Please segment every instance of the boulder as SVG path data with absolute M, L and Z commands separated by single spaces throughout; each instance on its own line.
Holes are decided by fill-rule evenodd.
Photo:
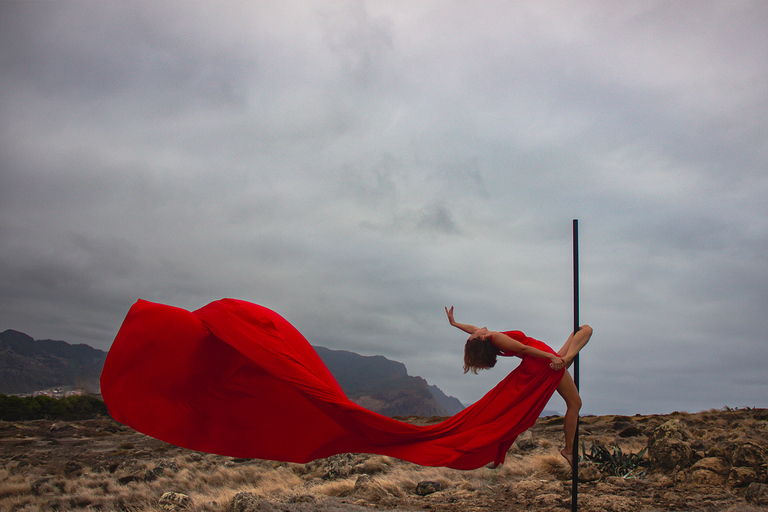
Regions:
M 597 465 L 591 462 L 587 462 L 585 463 L 580 463 L 578 467 L 578 477 L 579 481 L 584 482 L 592 482 L 598 480 L 603 476 L 600 470 Z
M 272 505 L 272 504 L 252 493 L 244 492 L 240 492 L 235 495 L 230 502 L 227 511 L 230 512 L 275 512 L 276 510 Z
M 655 428 L 649 438 L 649 444 L 653 444 L 656 441 L 662 439 L 676 439 L 682 441 L 689 441 L 692 439 L 692 435 L 685 425 L 678 419 L 672 419 L 662 424 Z
M 328 480 L 348 477 L 353 471 L 353 458 L 351 454 L 346 453 L 342 453 L 324 459 L 324 462 L 321 471 L 323 479 Z
M 648 440 L 648 453 L 652 467 L 668 470 L 672 470 L 679 466 L 683 468 L 690 466 L 693 452 L 690 442 L 692 435 L 681 421 L 677 419 L 673 419 L 662 424 L 654 429 Z
M 758 483 L 751 483 L 747 489 L 745 497 L 748 502 L 758 506 L 768 506 L 768 484 Z
M 730 469 L 728 480 L 729 484 L 735 487 L 745 487 L 752 483 L 757 481 L 758 477 L 758 472 L 754 469 L 745 467 L 735 466 Z
M 691 482 L 695 485 L 704 487 L 721 486 L 725 483 L 727 477 L 723 475 L 704 469 L 692 470 L 690 474 Z
M 415 494 L 423 496 L 437 492 L 441 491 L 441 486 L 438 482 L 430 481 L 422 481 L 417 484 L 415 491 Z
M 735 451 L 733 453 L 733 466 L 754 468 L 758 467 L 766 462 L 766 455 L 764 449 L 758 444 L 751 442 L 746 442 L 736 447 Z
M 165 492 L 159 500 L 159 505 L 161 509 L 171 512 L 178 512 L 192 508 L 192 500 L 185 494 L 173 492 Z
M 693 451 L 687 442 L 674 439 L 659 439 L 648 450 L 651 466 L 655 468 L 660 468 L 666 470 L 672 470 L 679 466 L 684 468 L 689 466 L 693 455 Z
M 624 428 L 620 431 L 618 435 L 622 438 L 635 437 L 643 435 L 643 429 L 635 425 L 631 425 Z
M 557 494 L 551 493 L 547 493 L 545 494 L 541 494 L 535 497 L 532 504 L 536 508 L 547 508 L 549 509 L 557 507 L 561 505 L 563 501 L 561 497 Z
M 731 467 L 727 460 L 725 460 L 719 457 L 707 457 L 698 461 L 691 467 L 691 471 L 704 470 L 712 472 L 721 475 L 727 475 Z

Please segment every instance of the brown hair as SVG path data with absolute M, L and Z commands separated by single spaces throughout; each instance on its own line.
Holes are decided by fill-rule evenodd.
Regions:
M 468 339 L 464 348 L 464 373 L 470 372 L 477 374 L 479 369 L 488 369 L 494 367 L 497 361 L 498 350 L 491 342 L 491 337 L 484 338 Z

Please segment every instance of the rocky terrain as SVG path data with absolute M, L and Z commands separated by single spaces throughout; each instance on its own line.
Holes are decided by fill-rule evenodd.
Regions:
M 570 511 L 571 472 L 558 453 L 562 435 L 561 418 L 543 418 L 514 444 L 503 467 L 494 470 L 485 468 L 472 471 L 427 468 L 376 455 L 344 454 L 303 464 L 232 458 L 184 450 L 150 438 L 106 418 L 59 423 L 43 420 L 20 422 L 0 422 L 0 511 L 62 510 L 102 510 L 285 511 L 289 512 L 386 510 L 450 512 L 467 511 Z M 586 454 L 580 465 L 579 509 L 586 511 L 768 511 L 768 411 L 759 408 L 664 415 L 583 417 L 580 430 Z M 438 419 L 408 418 L 414 422 L 430 422 Z

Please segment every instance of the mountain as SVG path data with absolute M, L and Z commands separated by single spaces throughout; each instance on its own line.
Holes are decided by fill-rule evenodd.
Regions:
M 349 398 L 357 404 L 386 416 L 418 416 L 427 417 L 452 415 L 464 408 L 456 398 L 446 396 L 438 387 L 429 385 L 422 377 L 409 376 L 404 364 L 379 356 L 364 356 L 351 352 L 315 346 L 315 349 Z
M 435 386 L 431 386 L 422 378 L 408 375 L 405 365 L 381 356 L 364 356 L 351 352 L 314 347 L 349 398 L 364 407 L 388 416 L 449 416 L 464 408 L 456 398 L 448 397 Z M 99 389 L 99 378 L 107 353 L 83 344 L 72 345 L 64 341 L 46 340 L 36 340 L 25 334 L 11 329 L 0 333 L 0 393 L 19 394 L 57 387 L 72 386 L 95 392 Z
M 0 393 L 11 394 L 26 393 L 49 388 L 65 386 L 76 386 L 89 391 L 97 391 L 99 387 L 98 381 L 107 353 L 84 344 L 71 345 L 63 341 L 51 340 L 35 340 L 23 333 L 11 329 L 0 333 Z
M 445 395 L 436 385 L 429 385 L 430 392 L 449 414 L 449 415 L 453 415 L 459 412 L 465 408 L 463 404 L 455 397 Z

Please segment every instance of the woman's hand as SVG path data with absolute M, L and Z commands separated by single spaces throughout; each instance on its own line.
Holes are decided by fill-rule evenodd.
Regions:
M 454 308 L 452 305 L 449 310 L 448 307 L 444 307 L 450 324 L 453 326 L 455 325 L 454 312 L 453 314 Z
M 446 306 L 445 309 L 448 319 L 451 325 L 470 334 L 475 333 L 478 329 L 478 327 L 470 324 L 466 324 L 460 323 L 455 321 L 454 316 L 454 308 L 452 305 L 450 309 Z
M 550 368 L 556 371 L 563 369 L 566 365 L 565 361 L 561 358 L 557 356 L 553 355 L 552 354 L 550 358 L 551 360 Z

